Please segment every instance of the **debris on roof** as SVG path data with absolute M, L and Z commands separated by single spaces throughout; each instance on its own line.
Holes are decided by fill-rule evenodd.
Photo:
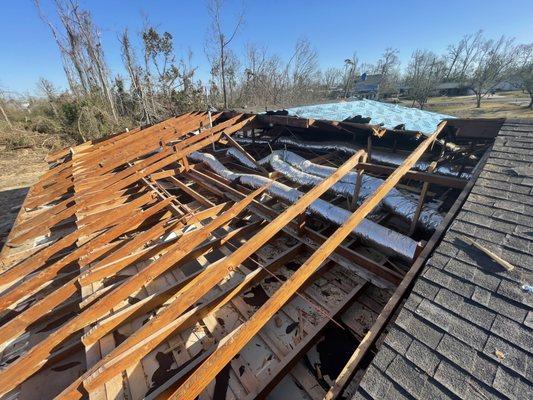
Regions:
M 486 140 L 461 139 L 459 144 L 452 143 L 453 133 L 444 121 L 425 135 L 358 122 L 275 115 L 194 112 L 50 154 L 47 159 L 51 167 L 30 190 L 1 253 L 0 292 L 0 392 L 6 399 L 49 398 L 179 398 L 303 398 L 322 399 L 351 379 L 343 372 L 354 356 L 370 361 L 377 342 L 390 346 L 396 327 L 387 336 L 389 320 L 462 205 L 488 155 Z M 504 341 L 495 344 L 506 356 L 500 363 L 514 362 L 514 348 Z M 504 252 L 498 254 L 521 269 L 524 263 Z M 376 368 L 365 364 L 353 371 L 358 377 Z M 523 234 L 515 234 L 507 245 L 520 247 Z M 512 319 L 507 304 L 501 313 Z M 483 171 L 487 190 L 494 191 Z M 476 324 L 476 308 L 468 308 Z M 491 247 L 480 235 L 475 241 Z M 398 356 L 399 367 L 407 362 Z
M 524 399 L 533 397 L 531 367 L 533 363 L 533 327 L 532 312 L 533 300 L 530 294 L 520 288 L 532 282 L 533 251 L 533 197 L 531 175 L 510 175 L 505 172 L 510 169 L 525 170 L 533 163 L 533 122 L 509 120 L 504 123 L 482 170 L 462 208 L 423 269 L 421 275 L 392 326 L 391 330 L 363 378 L 354 399 L 439 398 L 499 398 Z M 472 240 L 514 265 L 512 270 L 487 256 L 484 251 L 468 245 Z

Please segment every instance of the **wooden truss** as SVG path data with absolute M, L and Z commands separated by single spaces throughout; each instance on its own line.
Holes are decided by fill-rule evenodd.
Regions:
M 254 398 L 266 395 L 288 377 L 310 398 L 323 398 L 327 391 L 301 362 L 301 357 L 317 342 L 328 325 L 339 325 L 358 341 L 364 337 L 360 323 L 344 311 L 355 306 L 376 318 L 395 288 L 401 284 L 406 271 L 368 254 L 350 234 L 402 179 L 422 182 L 421 205 L 431 183 L 457 189 L 466 186 L 463 180 L 411 169 L 435 141 L 445 124 L 419 143 L 398 169 L 366 162 L 364 150 L 343 159 L 334 173 L 306 191 L 292 205 L 270 196 L 270 183 L 254 189 L 230 181 L 189 157 L 196 151 L 210 152 L 244 172 L 252 172 L 224 158 L 224 148 L 236 147 L 258 169 L 254 173 L 270 181 L 283 178 L 258 164 L 253 155 L 234 140 L 235 134 L 254 136 L 254 131 L 280 126 L 291 126 L 364 131 L 380 137 L 386 133 L 378 127 L 283 117 L 261 117 L 254 115 L 197 112 L 184 114 L 146 128 L 133 130 L 48 155 L 50 170 L 31 188 L 1 254 L 0 295 L 1 314 L 0 331 L 1 355 L 0 392 L 11 398 L 180 398 Z M 353 170 L 384 176 L 383 184 L 358 207 L 352 201 L 353 213 L 342 225 L 315 227 L 316 218 L 305 214 L 316 199 L 325 198 L 332 186 Z M 387 293 L 380 306 L 369 293 Z

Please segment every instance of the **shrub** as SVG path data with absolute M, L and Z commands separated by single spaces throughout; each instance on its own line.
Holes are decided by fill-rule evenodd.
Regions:
M 50 118 L 42 116 L 35 116 L 28 125 L 28 129 L 37 132 L 47 134 L 56 134 L 60 133 L 61 129 L 60 124 L 56 121 Z
M 35 146 L 35 142 L 30 133 L 22 131 L 15 131 L 6 137 L 5 142 L 6 150 L 15 150 L 20 148 L 33 147 Z

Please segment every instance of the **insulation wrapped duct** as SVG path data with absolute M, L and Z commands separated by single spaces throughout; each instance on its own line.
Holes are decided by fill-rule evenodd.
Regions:
M 399 257 L 409 262 L 414 258 L 417 242 L 406 236 L 368 220 L 364 219 L 352 232 L 366 244 L 379 250 L 388 255 Z M 228 169 L 211 154 L 194 152 L 189 155 L 192 160 L 205 163 L 212 170 L 224 178 L 231 181 L 237 181 L 252 188 L 258 188 L 266 184 L 271 183 L 267 190 L 271 196 L 293 203 L 303 196 L 302 192 L 283 184 L 259 175 L 236 173 Z M 351 212 L 320 199 L 317 199 L 308 207 L 308 211 L 325 219 L 337 225 L 341 225 L 350 217 Z
M 285 150 L 277 150 L 258 162 L 263 165 L 270 164 L 273 169 L 281 173 L 293 182 L 307 186 L 314 186 L 334 172 L 336 168 L 315 164 L 292 152 Z M 394 187 L 383 200 L 381 204 L 389 211 L 409 222 L 413 221 L 418 205 L 418 198 L 409 194 L 405 194 Z M 424 206 L 420 213 L 418 223 L 422 228 L 433 232 L 443 219 L 442 215 L 433 207 Z M 333 185 L 329 189 L 350 199 L 354 195 L 357 173 L 350 172 Z M 358 199 L 360 203 L 376 191 L 379 186 L 383 183 L 383 179 L 363 175 Z M 234 148 L 229 154 L 239 160 L 247 157 Z M 256 169 L 255 164 L 252 168 Z
M 242 152 L 237 149 L 233 147 L 231 147 L 227 150 L 226 154 L 230 156 L 238 161 L 243 165 L 251 169 L 257 170 L 257 166 L 246 157 Z
M 298 148 L 306 149 L 321 153 L 327 152 L 336 151 L 352 155 L 362 149 L 353 144 L 345 142 L 327 141 L 316 142 L 300 140 L 289 137 L 279 137 L 275 143 Z M 392 166 L 400 166 L 406 158 L 401 154 L 397 153 L 391 153 L 378 150 L 372 150 L 371 159 L 381 164 Z M 468 173 L 464 172 L 459 175 L 459 171 L 449 166 L 439 166 L 433 173 L 446 176 L 459 177 L 467 180 L 472 176 Z M 423 161 L 418 161 L 413 167 L 414 170 L 421 171 L 427 171 L 429 167 L 430 163 Z M 234 139 L 241 144 L 252 144 L 252 138 L 235 137 Z M 267 144 L 271 142 L 263 139 L 255 139 L 254 143 L 259 144 Z

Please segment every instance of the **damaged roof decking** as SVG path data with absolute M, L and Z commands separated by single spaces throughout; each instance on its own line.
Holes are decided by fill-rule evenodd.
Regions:
M 501 398 L 522 399 L 533 398 L 533 295 L 530 288 L 533 283 L 533 122 L 508 120 L 502 127 L 488 159 L 465 204 L 421 274 L 379 351 L 361 381 L 358 393 L 353 397 L 359 399 L 387 399 L 412 398 L 423 399 L 454 398 L 477 399 Z M 464 238 L 469 238 L 491 250 L 516 267 L 510 272 L 465 242 Z
M 210 152 L 221 159 L 224 167 L 240 173 L 252 173 L 265 181 L 267 175 L 234 162 L 224 153 L 229 147 L 240 148 L 229 138 L 238 132 L 257 128 L 276 129 L 252 115 L 216 114 L 212 117 L 214 128 L 206 128 L 211 118 L 205 113 L 189 113 L 150 127 L 117 135 L 98 143 L 87 143 L 47 158 L 56 164 L 31 189 L 2 254 L 3 269 L 0 303 L 6 312 L 1 315 L 0 338 L 3 344 L 0 386 L 12 398 L 51 397 L 63 391 L 78 398 L 89 392 L 91 398 L 164 397 L 176 389 L 193 368 L 202 369 L 209 354 L 220 355 L 215 346 L 239 325 L 253 319 L 266 303 L 288 291 L 285 287 L 319 246 L 336 235 L 336 225 L 314 217 L 303 217 L 303 212 L 317 196 L 329 200 L 330 206 L 352 208 L 340 194 L 322 194 L 358 163 L 358 156 L 334 154 L 315 157 L 315 161 L 335 166 L 335 177 L 300 185 L 274 171 L 275 178 L 292 192 L 301 187 L 315 187 L 303 198 L 288 201 L 266 196 L 273 187 L 253 191 L 241 181 L 229 182 L 227 173 L 194 163 L 193 151 Z M 283 394 L 292 391 L 302 398 L 322 398 L 326 389 L 318 382 L 315 370 L 298 361 L 333 319 L 341 319 L 356 338 L 362 338 L 400 280 L 410 264 L 404 260 L 382 255 L 361 243 L 355 235 L 326 250 L 328 262 L 314 274 L 294 298 L 281 302 L 282 309 L 271 318 L 259 319 L 253 327 L 258 334 L 234 347 L 239 353 L 217 367 L 217 378 L 206 380 L 202 397 L 252 398 L 258 393 L 267 393 L 281 380 Z M 445 196 L 449 187 L 460 187 L 464 180 L 414 171 L 404 166 L 394 175 L 394 167 L 377 166 L 367 162 L 360 165 L 381 175 L 382 183 L 391 172 L 397 180 L 405 174 L 402 190 L 421 191 L 407 179 L 441 185 Z M 408 236 L 409 221 L 384 223 L 395 218 L 386 210 L 372 216 L 384 228 L 416 246 L 416 241 Z M 421 147 L 409 162 L 414 163 L 434 139 L 417 138 Z M 374 201 L 374 194 L 368 193 L 365 201 Z M 300 154 L 313 159 L 312 153 L 304 151 Z M 254 145 L 247 148 L 256 155 Z M 342 313 L 351 304 L 350 313 Z M 296 126 L 303 121 L 291 120 Z

